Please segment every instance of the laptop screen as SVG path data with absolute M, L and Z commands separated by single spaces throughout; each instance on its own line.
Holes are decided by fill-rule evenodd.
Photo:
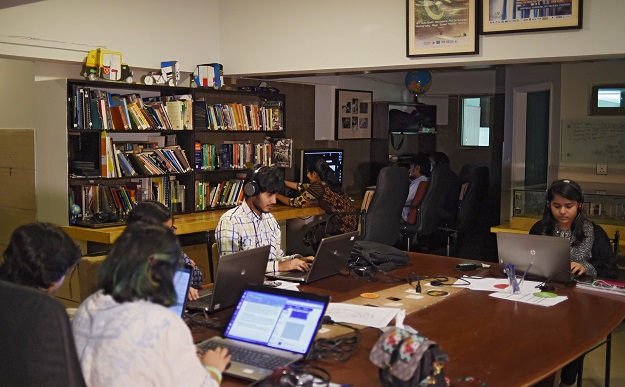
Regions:
M 191 275 L 191 270 L 192 270 L 190 266 L 186 266 L 178 269 L 175 273 L 173 278 L 174 288 L 176 292 L 176 304 L 169 307 L 169 309 L 176 313 L 178 315 L 182 317 L 184 312 L 185 303 L 187 298 L 187 294 L 189 287 Z
M 306 354 L 316 334 L 320 322 L 323 317 L 328 301 L 327 296 L 307 297 L 306 293 L 273 289 L 260 290 L 246 289 L 243 293 L 224 332 L 224 337 L 301 354 Z

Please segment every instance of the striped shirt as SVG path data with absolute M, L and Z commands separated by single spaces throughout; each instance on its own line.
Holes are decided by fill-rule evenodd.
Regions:
M 232 253 L 251 249 L 263 246 L 270 245 L 269 261 L 267 267 L 267 271 L 277 271 L 277 266 L 276 262 L 284 261 L 300 255 L 285 256 L 281 246 L 281 231 L 278 223 L 271 213 L 265 213 L 258 215 L 251 210 L 246 201 L 243 201 L 241 205 L 229 210 L 221 216 L 215 231 L 217 245 L 220 256 Z

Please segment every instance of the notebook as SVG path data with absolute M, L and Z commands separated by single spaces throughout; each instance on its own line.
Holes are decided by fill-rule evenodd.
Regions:
M 186 304 L 186 309 L 203 309 L 207 311 L 213 311 L 234 305 L 237 301 L 245 285 L 249 283 L 256 284 L 263 284 L 270 250 L 270 246 L 263 246 L 258 248 L 237 252 L 220 257 L 215 275 L 214 286 L 210 289 L 199 290 L 200 299 L 196 300 L 189 300 Z
M 227 347 L 232 358 L 231 362 L 224 374 L 251 380 L 259 380 L 269 375 L 278 367 L 282 367 L 307 357 L 313 345 L 314 339 L 319 328 L 329 302 L 329 297 L 311 293 L 254 285 L 247 285 L 244 290 L 223 333 L 223 337 L 214 337 L 197 345 L 198 349 L 203 352 L 216 347 Z
M 176 303 L 168 308 L 173 311 L 181 317 L 183 317 L 185 308 L 185 303 L 187 299 L 187 294 L 189 289 L 191 277 L 192 268 L 191 266 L 185 265 L 185 266 L 178 268 L 174 275 L 173 280 L 174 287 L 176 294 Z
M 358 233 L 356 232 L 352 232 L 334 236 L 323 238 L 317 250 L 312 266 L 309 271 L 305 272 L 298 271 L 288 272 L 274 272 L 266 274 L 268 278 L 308 283 L 336 274 L 345 268 L 349 258 Z
M 522 234 L 499 232 L 497 236 L 498 255 L 502 271 L 505 264 L 514 264 L 516 273 L 521 274 L 525 273 L 531 262 L 532 265 L 525 278 L 534 279 L 546 280 L 558 282 L 570 282 L 574 278 L 571 272 L 570 257 L 570 242 L 568 238 L 538 235 Z

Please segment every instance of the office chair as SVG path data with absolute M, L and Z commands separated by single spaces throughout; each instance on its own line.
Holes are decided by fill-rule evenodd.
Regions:
M 415 224 L 412 225 L 404 223 L 400 225 L 400 232 L 405 243 L 406 250 L 410 251 L 416 236 L 420 250 L 429 251 L 429 245 L 428 239 L 437 229 L 441 222 L 441 214 L 446 196 L 450 185 L 456 175 L 447 164 L 436 165 L 433 171 L 424 197 L 420 205 L 417 210 L 417 218 Z
M 438 228 L 446 235 L 447 242 L 446 247 L 446 255 L 450 257 L 452 248 L 462 244 L 462 240 L 466 234 L 477 227 L 479 215 L 481 211 L 481 205 L 488 190 L 489 182 L 489 171 L 486 166 L 470 168 L 471 174 L 467 182 L 463 184 L 462 196 L 459 200 L 458 209 L 458 215 L 456 219 L 447 223 Z
M 219 260 L 219 253 L 217 248 L 217 244 L 213 236 L 213 232 L 207 230 L 206 235 L 206 242 L 208 258 L 209 272 L 210 277 L 209 281 L 214 282 L 218 264 Z
M 56 386 L 81 387 L 86 385 L 81 370 L 67 313 L 61 303 L 49 295 L 37 290 L 2 281 L 0 281 L 0 314 L 4 317 L 0 318 L 0 351 L 2 360 L 0 364 L 0 386 L 31 386 L 35 387 Z
M 401 217 L 401 213 L 408 194 L 408 186 L 409 182 L 407 170 L 402 167 L 395 167 L 389 166 L 382 169 L 379 174 L 377 179 L 376 188 L 368 208 L 362 218 L 362 232 L 360 240 L 377 242 L 385 245 L 394 246 L 399 240 L 399 228 Z

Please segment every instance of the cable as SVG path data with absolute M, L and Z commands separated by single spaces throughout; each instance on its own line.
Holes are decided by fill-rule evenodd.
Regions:
M 333 339 L 320 338 L 315 341 L 311 358 L 316 359 L 338 361 L 344 361 L 350 359 L 353 354 L 358 348 L 361 337 L 361 333 L 360 330 L 350 325 L 334 321 L 328 316 L 324 316 L 322 323 L 328 324 L 338 325 L 352 329 L 353 333 L 344 335 Z
M 221 318 L 215 317 L 209 317 L 205 309 L 204 308 L 201 312 L 189 313 L 186 310 L 184 315 L 188 320 L 188 325 L 204 327 L 217 330 L 221 332 L 225 326 L 225 322 Z

